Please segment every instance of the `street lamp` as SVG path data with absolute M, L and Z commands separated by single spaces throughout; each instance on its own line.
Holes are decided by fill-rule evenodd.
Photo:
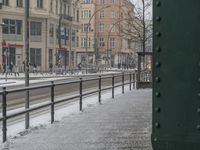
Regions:
M 107 65 L 110 65 L 111 68 L 111 55 L 110 56 L 110 60 L 108 60 L 109 54 L 110 54 L 112 54 L 108 52 L 110 51 L 111 53 L 111 46 L 109 50 L 109 41 L 111 34 L 111 32 L 116 25 L 117 24 L 121 22 L 121 21 L 125 21 L 129 19 L 124 18 L 126 19 L 122 18 L 124 19 L 121 19 L 112 24 L 112 25 L 109 31 L 107 41 L 107 49 L 106 53 L 107 57 Z M 109 63 L 109 61 L 110 61 L 110 62 Z
M 111 7 L 112 6 L 108 5 L 106 6 L 104 8 L 104 6 L 101 8 L 95 11 L 91 17 L 90 18 L 87 24 L 86 37 L 86 48 L 85 46 L 86 54 L 88 51 L 88 32 L 90 23 L 92 19 L 96 14 L 98 12 L 104 9 Z M 88 54 L 85 55 L 87 56 L 86 60 L 86 74 L 87 72 L 88 58 Z

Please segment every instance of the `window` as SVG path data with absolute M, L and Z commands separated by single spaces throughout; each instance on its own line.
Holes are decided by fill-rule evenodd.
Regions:
M 36 64 L 34 65 L 41 66 L 41 49 L 39 48 L 30 48 L 30 62 L 32 65 Z
M 99 0 L 99 4 L 103 5 L 104 4 L 104 0 Z
M 30 35 L 35 36 L 41 36 L 42 32 L 42 23 L 40 22 L 31 21 L 30 28 Z
M 82 32 L 90 32 L 91 30 L 91 24 L 82 24 Z
M 3 26 L 3 33 L 6 34 L 19 34 L 17 35 L 22 34 L 22 20 L 17 20 L 3 19 L 3 22 L 7 25 Z
M 92 0 L 84 0 L 83 2 L 86 4 L 91 4 L 92 2 Z
M 82 18 L 90 18 L 91 16 L 91 10 L 83 10 L 82 13 Z
M 86 46 L 90 47 L 91 45 L 91 39 L 89 37 L 87 41 L 85 37 L 84 37 L 82 38 L 81 39 L 81 47 L 88 47 Z M 88 43 L 88 44 L 87 45 L 87 43 Z
M 113 48 L 115 48 L 115 38 L 110 38 L 110 46 L 111 50 Z
M 104 25 L 105 24 L 101 23 L 99 25 L 99 32 L 103 32 L 104 30 Z
M 110 0 L 110 4 L 114 4 L 115 2 L 115 0 Z
M 104 47 L 104 38 L 100 38 L 99 41 L 99 46 L 100 48 Z
M 76 30 L 72 30 L 72 37 L 71 38 L 72 42 L 72 46 L 75 47 L 76 45 Z
M 104 18 L 104 10 L 103 10 L 99 12 L 99 18 Z
M 86 38 L 81 38 L 81 47 L 86 47 Z
M 115 13 L 116 12 L 112 11 L 110 13 L 110 18 L 115 18 Z
M 9 6 L 9 0 L 3 0 L 3 5 L 8 6 Z
M 37 8 L 43 8 L 43 0 L 37 0 Z
M 16 24 L 15 20 L 10 20 L 10 34 L 15 34 L 16 27 L 15 26 L 15 22 Z
M 23 7 L 23 0 L 17 0 L 16 4 L 18 8 L 19 7 Z
M 54 36 L 54 25 L 52 24 L 50 24 L 49 31 L 49 37 L 53 38 Z

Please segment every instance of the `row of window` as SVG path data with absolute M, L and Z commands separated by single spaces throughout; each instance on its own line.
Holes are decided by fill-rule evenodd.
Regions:
M 93 0 L 83 0 L 84 5 L 85 4 L 89 4 L 93 3 Z M 105 0 L 99 0 L 99 4 L 103 5 L 104 3 L 105 5 Z M 115 0 L 109 0 L 110 4 L 114 4 L 115 2 Z
M 83 10 L 81 13 L 81 18 L 86 19 L 90 18 L 91 16 L 91 10 Z M 99 18 L 101 19 L 105 17 L 105 15 L 104 10 L 100 10 L 102 11 L 99 11 Z M 110 13 L 110 18 L 115 18 L 115 12 L 113 9 Z
M 96 45 L 91 45 L 92 39 L 90 38 L 89 37 L 87 41 L 86 37 L 82 37 L 81 40 L 81 47 L 91 47 Z M 104 38 L 99 38 L 98 45 L 99 48 L 103 48 L 105 45 L 105 43 Z M 109 43 L 109 47 L 111 48 L 115 48 L 115 38 L 110 38 Z
M 6 34 L 12 34 L 21 35 L 22 33 L 22 20 L 5 19 L 3 19 L 3 22 L 7 25 L 3 26 L 3 33 Z M 30 21 L 30 35 L 33 36 L 41 36 L 42 34 L 42 22 L 32 21 Z M 69 40 L 69 29 L 62 27 L 61 30 L 61 39 Z M 54 24 L 50 24 L 49 31 L 49 37 L 54 37 Z M 72 36 L 72 42 L 75 42 L 76 35 L 76 31 L 74 30 L 73 29 L 71 34 Z M 59 37 L 59 28 L 57 24 L 56 30 L 56 34 L 57 40 Z
M 105 0 L 99 0 L 99 4 L 101 5 L 105 4 Z M 114 4 L 115 2 L 115 0 L 109 0 L 110 5 L 111 4 Z
M 19 7 L 23 7 L 24 3 L 23 5 L 24 0 L 16 0 L 16 6 Z M 43 8 L 43 0 L 37 0 L 37 8 Z M 10 4 L 10 0 L 4 0 L 3 1 L 3 5 L 9 6 Z M 14 0 L 11 0 L 12 1 Z
M 62 5 L 63 9 L 63 12 L 61 13 L 69 15 L 71 14 L 70 11 L 70 5 L 67 5 L 65 2 L 63 6 Z M 24 7 L 24 0 L 16 0 L 16 7 Z M 36 7 L 41 9 L 42 8 L 44 7 L 43 0 L 37 0 L 37 5 Z M 59 13 L 60 9 L 58 7 L 59 0 L 56 0 L 55 3 L 55 13 L 58 15 L 60 12 Z M 3 5 L 8 6 L 10 5 L 10 0 L 3 0 Z M 50 5 L 50 11 L 53 12 L 54 0 L 51 0 Z M 73 9 L 73 16 L 75 16 L 75 11 L 77 10 Z
M 92 32 L 93 30 L 91 28 L 91 24 L 81 24 L 81 32 Z M 105 27 L 104 23 L 99 23 L 98 29 L 99 27 L 99 32 L 104 32 Z M 116 24 L 112 23 L 110 25 L 109 31 L 110 29 L 110 32 L 115 32 L 116 30 L 115 25 Z
M 3 19 L 2 21 L 6 24 L 3 27 L 3 33 L 6 34 L 14 34 L 18 35 L 22 34 L 22 20 L 7 19 Z M 42 22 L 38 22 L 32 21 L 30 23 L 30 35 L 37 36 L 41 36 L 42 32 Z

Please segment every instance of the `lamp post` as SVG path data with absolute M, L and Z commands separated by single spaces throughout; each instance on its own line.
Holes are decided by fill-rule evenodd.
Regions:
M 95 11 L 91 17 L 90 18 L 87 24 L 86 37 L 86 47 L 85 45 L 86 54 L 88 51 L 88 32 L 90 23 L 92 19 L 96 14 L 98 12 L 106 8 L 112 7 L 109 5 L 105 6 L 104 8 L 104 6 L 101 8 Z M 87 72 L 88 58 L 88 54 L 85 55 L 87 56 L 86 60 L 86 74 Z
M 129 20 L 129 19 L 124 18 L 117 21 L 114 24 L 113 23 L 109 31 L 109 33 L 108 33 L 108 38 L 107 38 L 107 51 L 106 51 L 106 55 L 107 55 L 107 64 L 111 66 L 111 62 L 108 61 L 108 56 L 109 56 L 109 50 L 111 51 L 111 48 L 109 49 L 109 40 L 111 35 L 111 32 L 116 25 L 116 24 L 120 23 L 121 21 L 126 21 L 126 20 Z M 111 58 L 110 58 L 110 61 L 111 61 Z M 110 57 L 112 57 L 110 56 Z M 118 56 L 119 57 L 119 56 Z M 110 64 L 109 64 L 110 63 Z
M 25 39 L 25 43 L 24 47 L 25 51 L 25 86 L 28 87 L 29 85 L 29 0 L 25 0 L 24 18 L 25 26 L 24 31 Z M 29 91 L 26 91 L 26 98 L 25 105 L 25 109 L 29 109 Z M 26 113 L 25 116 L 25 128 L 28 129 L 29 127 L 29 113 Z

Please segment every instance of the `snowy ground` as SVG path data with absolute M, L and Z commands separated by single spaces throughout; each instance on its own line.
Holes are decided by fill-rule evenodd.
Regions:
M 24 130 L 24 121 L 9 125 L 8 126 L 7 135 L 8 133 L 8 139 L 11 139 L 28 133 L 38 128 L 47 127 L 51 125 L 50 122 L 50 113 L 46 114 L 44 114 L 38 117 L 31 118 L 30 122 L 30 126 L 31 126 L 29 130 Z M 71 114 L 81 113 L 79 111 L 79 103 L 78 101 L 68 104 L 67 106 L 55 111 L 55 120 L 58 121 L 62 120 L 62 118 Z M 57 76 L 51 75 L 53 76 L 48 76 L 48 78 L 42 78 L 45 76 L 41 74 L 30 74 L 30 77 L 40 77 L 39 79 L 31 80 L 30 79 L 30 83 L 38 83 L 46 81 L 50 81 L 64 79 L 74 77 L 74 75 L 63 75 Z M 8 75 L 8 77 L 7 81 L 4 79 L 1 79 L 5 77 L 6 76 L 1 74 L 0 77 L 0 87 L 8 86 L 23 85 L 24 83 L 24 79 L 20 79 L 16 78 L 13 79 L 14 75 Z M 98 95 L 93 95 L 91 96 L 83 99 L 83 109 L 84 109 L 91 106 L 92 105 L 97 105 L 98 103 Z M 111 96 L 111 91 L 109 90 L 102 93 L 102 102 L 104 103 L 109 100 L 110 100 Z M 121 93 L 121 87 L 115 89 L 115 96 L 120 95 Z M 118 72 L 110 71 L 110 72 L 105 72 L 101 73 L 102 75 L 113 74 Z M 129 89 L 129 85 L 125 87 L 125 92 Z M 24 74 L 20 74 L 19 78 L 20 77 L 24 78 Z M 0 139 L 2 139 L 2 132 L 0 132 Z M 83 75 L 81 73 L 77 75 Z M 0 145 L 2 145 L 1 143 L 0 141 Z M 87 75 L 91 75 L 92 74 L 89 74 Z M 96 75 L 100 75 L 98 74 L 100 73 L 97 74 Z M 7 112 L 10 113 L 12 112 Z
M 46 128 L 50 127 L 50 119 L 51 117 L 49 112 L 48 114 L 44 114 L 40 116 L 32 118 L 31 117 L 30 124 L 30 128 L 29 130 L 25 130 L 24 127 L 24 121 L 16 123 L 7 127 L 8 142 L 9 141 L 13 139 L 27 134 L 33 131 L 34 130 L 41 128 Z M 60 109 L 55 111 L 55 121 L 59 121 L 63 119 L 62 118 L 67 116 L 71 114 L 75 114 L 80 113 L 79 110 L 79 101 L 75 101 L 75 102 L 70 103 L 64 107 Z M 91 97 L 87 97 L 83 99 L 83 111 L 92 105 L 98 105 L 98 95 L 92 95 Z M 102 103 L 106 103 L 107 101 L 111 100 L 111 91 L 109 90 L 103 93 L 102 94 Z M 122 89 L 121 91 L 121 87 L 115 89 L 115 97 L 121 95 Z M 125 86 L 125 92 L 129 90 L 129 85 Z M 0 139 L 2 139 L 2 132 L 0 132 Z M 1 143 L 0 145 L 4 147 L 5 146 L 5 142 L 4 144 Z M 15 109 L 14 111 L 16 111 Z M 10 113 L 9 111 L 8 113 Z

